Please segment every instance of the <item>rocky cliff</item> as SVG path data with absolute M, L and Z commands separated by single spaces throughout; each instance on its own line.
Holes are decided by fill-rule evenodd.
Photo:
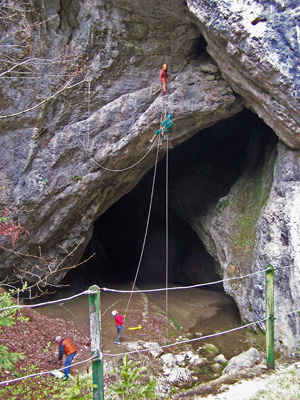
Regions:
M 157 147 L 148 142 L 166 113 L 171 113 L 175 122 L 171 138 L 175 150 L 185 148 L 186 154 L 195 153 L 194 137 L 202 150 L 186 165 L 183 160 L 175 179 L 170 184 L 171 197 L 170 206 L 175 214 L 197 234 L 213 261 L 208 266 L 225 279 L 255 273 L 244 282 L 238 280 L 226 281 L 225 290 L 234 297 L 244 320 L 255 321 L 264 318 L 265 305 L 264 269 L 270 262 L 276 269 L 276 313 L 283 314 L 298 309 L 299 221 L 299 42 L 299 10 L 296 3 L 273 0 L 265 3 L 257 1 L 175 0 L 165 1 L 47 1 L 37 0 L 33 2 L 5 2 L 0 6 L 1 38 L 1 94 L 0 199 L 3 218 L 17 219 L 30 235 L 21 234 L 12 251 L 10 237 L 1 236 L 0 264 L 2 277 L 12 273 L 30 282 L 47 277 L 47 284 L 57 284 L 65 276 L 68 267 L 79 262 L 92 237 L 95 223 L 101 215 L 126 194 L 131 192 L 155 164 Z M 298 342 L 299 324 L 295 313 L 278 318 L 276 338 L 290 349 Z M 162 96 L 158 74 L 163 62 L 169 65 L 169 95 Z M 186 275 L 191 280 L 199 278 L 198 263 Z M 242 112 L 245 106 L 261 118 Z M 103 249 L 102 263 L 110 265 Z M 157 159 L 163 159 L 165 151 L 159 150 Z

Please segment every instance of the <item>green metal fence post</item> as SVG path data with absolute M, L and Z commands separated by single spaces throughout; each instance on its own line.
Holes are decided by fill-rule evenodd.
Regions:
M 266 342 L 267 364 L 267 369 L 275 369 L 275 363 L 274 340 L 274 268 L 270 263 L 267 267 L 266 276 Z
M 100 302 L 100 290 L 98 286 L 94 285 L 89 288 L 90 293 L 89 296 L 89 306 L 90 324 L 91 346 L 91 350 L 92 356 L 96 356 L 95 357 L 92 362 L 92 369 L 93 383 L 95 386 L 93 390 L 93 400 L 104 400 L 103 375 L 102 353 L 101 342 L 101 325 Z

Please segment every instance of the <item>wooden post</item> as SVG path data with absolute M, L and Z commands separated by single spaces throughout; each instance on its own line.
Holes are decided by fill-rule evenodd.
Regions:
M 93 390 L 93 400 L 104 400 L 103 375 L 102 353 L 101 344 L 101 326 L 100 303 L 100 290 L 98 286 L 94 285 L 89 288 L 90 292 L 89 297 L 89 306 L 90 324 L 91 346 L 91 354 L 96 357 L 92 361 L 92 369 L 93 383 L 95 386 Z
M 274 268 L 270 263 L 267 267 L 266 276 L 266 342 L 267 364 L 267 369 L 275 369 L 275 363 L 274 340 Z

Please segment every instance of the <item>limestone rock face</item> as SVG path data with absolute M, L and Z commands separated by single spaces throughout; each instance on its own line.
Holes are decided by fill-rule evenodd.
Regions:
M 225 281 L 224 286 L 227 292 L 234 297 L 246 321 L 256 322 L 264 329 L 265 307 L 266 302 L 265 291 L 265 272 L 270 263 L 275 269 L 275 313 L 278 317 L 275 327 L 277 340 L 288 349 L 297 345 L 299 330 L 299 323 L 297 313 L 288 311 L 298 311 L 299 299 L 299 281 L 300 277 L 296 266 L 300 264 L 299 251 L 299 213 L 300 209 L 299 176 L 299 152 L 291 149 L 280 142 L 276 149 L 269 150 L 269 154 L 265 155 L 267 161 L 259 167 L 258 160 L 255 160 L 255 153 L 252 153 L 254 164 L 250 163 L 246 172 L 233 186 L 228 195 L 220 199 L 212 217 L 207 216 L 194 219 L 195 227 L 206 246 L 223 267 Z
M 79 261 L 91 237 L 94 221 L 108 208 L 136 185 L 141 178 L 155 163 L 156 147 L 148 142 L 168 112 L 173 114 L 175 127 L 172 139 L 174 146 L 186 140 L 201 130 L 240 111 L 243 104 L 221 77 L 215 63 L 204 50 L 194 57 L 193 48 L 201 35 L 183 2 L 178 0 L 172 6 L 167 2 L 158 8 L 156 2 L 103 1 L 65 2 L 40 0 L 39 14 L 34 7 L 25 15 L 21 3 L 7 30 L 6 44 L 18 49 L 10 54 L 16 65 L 24 60 L 31 75 L 23 79 L 17 73 L 9 72 L 4 57 L 0 63 L 4 72 L 2 94 L 6 99 L 0 116 L 1 130 L 1 208 L 12 205 L 17 208 L 19 222 L 30 232 L 30 236 L 20 236 L 13 253 L 2 251 L 0 255 L 2 275 L 10 271 L 13 265 L 27 272 L 25 278 L 29 282 L 50 273 L 49 282 L 57 284 L 67 272 L 65 268 Z M 169 96 L 163 98 L 158 77 L 160 68 L 166 61 L 169 65 Z M 16 33 L 23 25 L 29 28 L 22 35 L 22 45 L 28 45 L 26 56 L 17 46 L 19 38 Z M 10 238 L 1 237 L 1 243 L 6 248 L 10 246 Z M 15 251 L 22 251 L 22 258 Z M 67 256 L 72 250 L 72 258 Z M 159 159 L 165 154 L 160 152 Z
M 255 111 L 276 133 L 285 143 L 294 148 L 299 148 L 300 120 L 299 108 L 300 88 L 299 59 L 300 55 L 299 40 L 299 26 L 300 12 L 297 0 L 286 1 L 272 0 L 266 2 L 243 0 L 187 0 L 188 8 L 197 16 L 198 24 L 208 44 L 208 51 L 220 68 L 224 77 L 230 84 L 235 91 L 241 95 L 246 106 Z

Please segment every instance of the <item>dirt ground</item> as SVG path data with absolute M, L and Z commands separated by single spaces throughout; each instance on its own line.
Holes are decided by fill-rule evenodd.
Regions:
M 182 330 L 177 334 L 182 335 L 188 332 L 196 334 L 200 332 L 204 335 L 237 327 L 240 323 L 238 312 L 233 300 L 223 293 L 206 290 L 193 289 L 189 290 L 181 290 L 169 291 L 167 300 L 165 291 L 154 292 L 143 294 L 134 292 L 128 307 L 129 293 L 101 291 L 102 337 L 103 352 L 114 354 L 126 348 L 122 346 L 118 348 L 113 344 L 116 331 L 114 320 L 110 314 L 113 309 L 117 308 L 122 316 L 126 313 L 123 343 L 141 339 L 151 341 L 163 341 L 166 333 L 166 320 L 162 317 L 167 312 L 169 320 L 173 320 L 176 324 L 181 326 Z M 58 318 L 89 326 L 88 300 L 87 296 L 82 296 L 70 301 L 58 303 L 56 305 L 39 308 L 39 312 L 54 319 Z M 226 357 L 230 357 L 248 348 L 245 342 L 246 332 L 240 332 L 216 338 L 216 344 L 220 346 Z M 68 297 L 75 293 L 66 291 L 65 293 L 60 293 L 60 297 Z M 134 327 L 142 325 L 143 329 L 131 331 L 129 327 Z M 130 290 L 130 286 L 124 286 L 119 289 Z M 83 290 L 78 288 L 77 293 Z
M 90 350 L 90 337 L 89 326 L 85 323 L 78 322 L 79 318 L 73 312 L 69 310 L 73 316 L 72 321 L 60 318 L 50 318 L 30 308 L 24 308 L 19 313 L 23 318 L 16 318 L 16 324 L 11 327 L 3 327 L 0 337 L 0 343 L 8 347 L 13 352 L 22 353 L 27 357 L 15 364 L 15 371 L 0 370 L 0 383 L 14 378 L 18 375 L 23 376 L 22 367 L 30 365 L 36 365 L 39 372 L 56 370 L 62 366 L 58 359 L 58 345 L 54 340 L 57 335 L 70 338 L 76 346 L 77 355 L 73 363 L 88 359 L 91 355 Z M 118 346 L 113 343 L 116 332 L 114 321 L 111 315 L 111 308 L 114 304 L 110 301 L 110 305 L 102 315 L 102 337 L 103 351 L 106 357 L 127 351 L 124 343 L 135 340 L 148 341 L 157 340 L 160 345 L 164 345 L 171 340 L 170 334 L 173 340 L 176 329 L 171 326 L 171 330 L 166 328 L 166 320 L 164 316 L 152 307 L 139 295 L 135 297 L 131 307 L 132 311 L 128 315 L 122 340 L 123 344 Z M 77 370 L 82 371 L 87 370 L 92 363 L 88 362 L 78 366 L 71 367 L 71 374 L 76 375 Z M 143 329 L 129 331 L 129 327 L 134 327 L 142 324 Z M 125 300 L 118 303 L 121 308 L 125 309 Z M 88 318 L 88 308 L 85 313 L 84 318 Z M 67 314 L 66 308 L 62 308 L 63 312 Z
M 166 298 L 164 293 L 146 294 L 133 294 L 128 311 L 128 294 L 101 292 L 101 313 L 102 347 L 104 355 L 104 366 L 109 361 L 122 360 L 123 356 L 116 356 L 128 351 L 128 344 L 136 341 L 149 342 L 156 342 L 161 346 L 180 340 L 199 320 L 203 324 L 196 328 L 206 334 L 204 330 L 213 318 L 217 317 L 218 311 L 223 314 L 223 308 L 229 300 L 224 294 L 207 291 L 184 292 L 180 293 L 171 290 L 168 297 L 168 324 L 165 317 L 166 305 Z M 26 358 L 15 365 L 15 372 L 0 370 L 0 382 L 6 381 L 14 378 L 16 373 L 23 377 L 22 367 L 30 365 L 36 365 L 39 371 L 50 371 L 61 367 L 58 357 L 58 345 L 54 340 L 57 335 L 70 338 L 74 342 L 78 353 L 73 363 L 88 359 L 90 355 L 90 340 L 88 302 L 88 296 L 82 296 L 67 302 L 61 302 L 51 306 L 38 308 L 39 312 L 28 308 L 22 309 L 21 315 L 28 320 L 22 321 L 18 320 L 15 326 L 3 328 L 0 338 L 0 343 L 9 347 L 11 351 L 25 354 Z M 120 346 L 114 344 L 116 329 L 111 311 L 116 308 L 123 314 L 127 310 L 124 332 Z M 75 375 L 78 371 L 83 372 L 90 367 L 90 362 L 71 367 L 71 374 Z M 177 352 L 185 349 L 190 350 L 189 345 L 181 346 L 179 351 L 177 347 L 166 348 L 165 352 Z M 130 330 L 129 327 L 136 327 L 141 325 L 143 329 Z M 62 297 L 67 297 L 73 293 L 65 292 Z M 43 301 L 55 300 L 54 296 Z M 170 321 L 171 317 L 175 322 Z M 143 356 L 147 357 L 147 352 Z M 228 347 L 228 343 L 224 344 Z
M 78 355 L 77 361 L 82 360 L 90 345 L 90 341 L 89 328 L 83 325 L 79 326 L 71 322 L 67 322 L 60 319 L 50 319 L 40 314 L 32 309 L 26 308 L 21 311 L 21 315 L 28 320 L 27 321 L 16 319 L 16 324 L 11 327 L 7 327 L 3 328 L 0 336 L 0 343 L 8 347 L 12 352 L 23 353 L 27 357 L 15 364 L 15 372 L 22 375 L 21 367 L 25 365 L 37 365 L 40 371 L 50 371 L 54 369 L 60 368 L 61 364 L 58 360 L 58 345 L 54 340 L 57 335 L 64 337 L 69 337 L 76 345 Z M 0 382 L 15 378 L 15 373 L 7 371 L 0 370 Z

